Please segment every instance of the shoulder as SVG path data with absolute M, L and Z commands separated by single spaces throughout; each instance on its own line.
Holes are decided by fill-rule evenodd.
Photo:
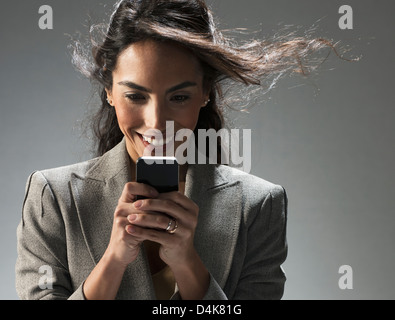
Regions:
M 285 229 L 288 212 L 288 198 L 285 189 L 282 185 L 274 183 L 259 177 L 228 166 L 220 165 L 218 169 L 224 177 L 226 177 L 230 184 L 240 184 L 239 190 L 241 194 L 244 220 L 248 227 L 255 225 L 257 234 L 261 233 L 262 231 L 271 229 L 275 230 L 279 230 L 279 234 L 283 234 Z
M 83 176 L 97 163 L 100 157 L 81 162 L 66 166 L 59 167 L 40 171 L 40 174 L 53 183 L 57 183 L 58 181 L 63 182 L 69 180 L 71 175 L 74 174 L 78 175 Z
M 235 168 L 223 165 L 219 165 L 217 169 L 223 177 L 227 180 L 229 185 L 238 184 L 241 195 L 241 199 L 244 210 L 243 210 L 245 217 L 248 221 L 254 221 L 258 213 L 263 212 L 262 217 L 265 217 L 272 221 L 272 222 L 279 219 L 285 221 L 287 214 L 288 200 L 286 192 L 283 186 L 269 181 L 252 174 L 244 172 Z
M 255 196 L 260 198 L 265 197 L 270 194 L 276 196 L 276 195 L 285 193 L 283 186 L 269 181 L 257 176 L 243 171 L 236 168 L 224 165 L 218 165 L 217 169 L 224 178 L 228 180 L 229 183 L 239 183 L 242 187 L 243 193 L 248 193 Z
M 77 180 L 80 181 L 88 181 L 97 180 L 103 182 L 110 180 L 118 176 L 120 172 L 124 172 L 129 160 L 126 149 L 125 141 L 123 139 L 118 145 L 101 156 L 89 160 L 66 166 L 65 166 L 33 172 L 28 179 L 26 193 L 31 188 L 42 190 L 46 188 L 51 190 L 60 197 L 67 196 L 70 192 L 70 184 Z
M 42 194 L 46 188 L 52 189 L 61 190 L 68 187 L 68 183 L 70 180 L 73 174 L 84 176 L 86 172 L 96 164 L 99 158 L 95 158 L 90 160 L 70 165 L 54 168 L 42 170 L 37 170 L 31 173 L 27 180 L 25 191 L 25 193 L 30 195 L 35 194 L 38 196 Z
M 83 176 L 98 160 L 96 159 L 85 161 L 71 165 L 55 168 L 32 172 L 26 181 L 25 194 L 22 209 L 22 218 L 23 224 L 31 222 L 32 220 L 36 221 L 40 217 L 46 212 L 51 214 L 46 214 L 46 221 L 52 221 L 49 223 L 54 225 L 53 219 L 58 216 L 59 217 L 65 212 L 69 212 L 71 207 L 72 199 L 70 184 L 73 174 L 79 174 Z M 47 220 L 50 216 L 52 220 Z

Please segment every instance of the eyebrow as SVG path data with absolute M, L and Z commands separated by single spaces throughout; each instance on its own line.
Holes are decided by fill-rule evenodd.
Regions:
M 130 81 L 122 81 L 117 84 L 121 85 L 126 86 L 130 88 L 149 93 L 152 93 L 152 90 L 146 88 L 136 84 Z M 197 86 L 197 83 L 188 81 L 186 81 L 171 88 L 166 91 L 166 94 L 179 90 L 183 89 L 188 87 Z

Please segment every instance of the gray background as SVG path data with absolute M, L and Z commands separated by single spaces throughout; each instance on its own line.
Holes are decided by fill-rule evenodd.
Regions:
M 353 52 L 349 57 L 363 56 L 359 63 L 344 62 L 332 54 L 315 75 L 307 79 L 298 76 L 284 79 L 247 115 L 237 116 L 236 123 L 238 127 L 252 129 L 253 157 L 251 173 L 285 186 L 289 199 L 288 240 L 289 255 L 284 267 L 288 277 L 284 299 L 395 299 L 395 261 L 393 245 L 395 239 L 394 184 L 394 101 L 395 48 L 394 25 L 395 2 L 386 0 L 350 0 L 346 1 L 300 0 L 215 0 L 209 2 L 214 8 L 222 28 L 244 27 L 262 31 L 259 35 L 272 35 L 284 25 L 310 27 L 318 21 L 316 34 L 351 45 Z M 65 1 L 9 0 L 3 2 L 0 14 L 0 84 L 0 144 L 1 148 L 0 169 L 1 182 L 0 189 L 0 299 L 17 299 L 14 284 L 14 268 L 16 257 L 16 228 L 19 223 L 26 179 L 32 171 L 66 165 L 90 158 L 89 144 L 79 128 L 91 96 L 91 84 L 73 69 L 67 49 L 70 39 L 64 34 L 86 33 L 88 13 L 99 23 L 114 1 L 80 0 Z M 340 30 L 338 8 L 344 4 L 350 4 L 354 11 L 354 30 Z M 54 30 L 40 30 L 38 8 L 45 4 L 51 5 L 54 11 Z M 340 290 L 338 286 L 339 275 L 338 270 L 341 265 L 350 265 L 353 269 L 353 290 Z

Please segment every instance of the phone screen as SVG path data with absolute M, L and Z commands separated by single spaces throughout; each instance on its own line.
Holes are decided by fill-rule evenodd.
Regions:
M 146 156 L 138 158 L 136 165 L 136 182 L 147 184 L 155 188 L 159 193 L 175 191 L 178 191 L 179 173 L 179 166 L 176 157 L 151 157 Z

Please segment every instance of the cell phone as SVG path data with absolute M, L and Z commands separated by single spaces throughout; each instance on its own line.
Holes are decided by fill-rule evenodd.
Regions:
M 145 156 L 138 158 L 136 165 L 136 182 L 147 184 L 153 187 L 160 193 L 178 191 L 179 187 L 179 166 L 176 157 L 156 156 Z M 137 199 L 144 199 L 145 197 L 137 195 Z

